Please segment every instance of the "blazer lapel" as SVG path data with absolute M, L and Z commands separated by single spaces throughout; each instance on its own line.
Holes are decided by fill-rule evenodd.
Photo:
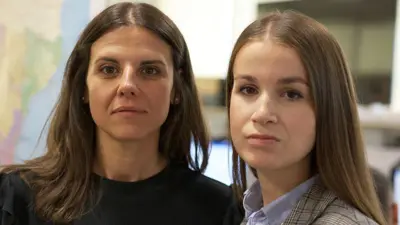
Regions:
M 338 197 L 334 193 L 326 189 L 319 179 L 314 184 L 307 193 L 305 193 L 293 209 L 288 217 L 283 224 L 284 225 L 300 224 L 304 225 L 308 225 L 313 223 L 324 211 L 328 207 L 330 203 L 334 201 Z

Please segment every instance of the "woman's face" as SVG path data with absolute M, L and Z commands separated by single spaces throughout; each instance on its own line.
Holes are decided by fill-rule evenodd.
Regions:
M 87 76 L 87 83 L 86 100 L 89 104 L 92 117 L 98 128 L 98 132 L 122 141 L 132 141 L 142 139 L 150 136 L 158 137 L 160 128 L 167 118 L 173 92 L 173 60 L 170 46 L 150 31 L 137 25 L 115 29 L 105 34 L 94 43 L 91 49 L 89 68 Z
M 309 154 L 315 142 L 315 126 L 316 120 L 312 102 L 312 98 L 306 73 L 298 54 L 292 49 L 266 40 L 247 43 L 238 53 L 233 66 L 233 87 L 230 100 L 230 131 L 233 144 L 237 152 L 244 161 L 257 170 L 279 170 L 309 166 Z

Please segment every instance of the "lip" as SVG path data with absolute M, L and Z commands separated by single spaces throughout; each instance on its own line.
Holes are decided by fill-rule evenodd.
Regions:
M 139 108 L 138 107 L 130 106 L 122 106 L 115 108 L 112 112 L 112 114 L 119 113 L 137 113 L 142 114 L 147 113 L 147 111 Z
M 248 141 L 249 144 L 253 146 L 264 147 L 262 146 L 270 145 L 281 141 L 276 137 L 271 135 L 263 134 L 251 134 L 246 137 Z
M 252 139 L 267 140 L 271 140 L 278 141 L 280 140 L 276 137 L 271 135 L 263 134 L 250 134 L 252 135 L 248 135 L 247 138 L 248 139 Z

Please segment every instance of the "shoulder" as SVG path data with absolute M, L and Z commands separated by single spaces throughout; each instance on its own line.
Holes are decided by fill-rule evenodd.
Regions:
M 169 170 L 168 175 L 168 182 L 171 189 L 176 191 L 179 190 L 179 195 L 186 198 L 187 201 L 191 202 L 195 202 L 202 203 L 202 207 L 209 205 L 216 210 L 224 208 L 229 204 L 231 200 L 232 192 L 230 187 L 218 181 L 206 176 L 199 171 L 195 171 L 183 165 L 172 165 Z
M 0 221 L 9 221 L 14 220 L 18 218 L 19 219 L 27 213 L 30 202 L 31 197 L 30 196 L 31 192 L 29 187 L 16 171 L 11 173 L 0 173 Z
M 16 200 L 25 201 L 29 199 L 31 190 L 30 189 L 26 182 L 21 178 L 20 173 L 16 172 L 13 172 L 9 173 L 0 173 L 0 199 L 3 199 L 7 197 L 7 198 L 11 196 Z
M 325 187 L 326 186 L 318 179 L 303 197 L 299 201 L 296 206 L 292 211 L 286 222 L 289 224 L 301 222 L 301 224 L 326 225 L 377 225 L 377 223 L 346 202 L 341 199 L 332 191 Z
M 218 224 L 229 225 L 239 225 L 245 215 L 241 212 L 240 207 L 241 203 L 237 200 L 231 187 L 224 184 L 216 180 L 206 176 L 198 172 L 192 171 L 188 171 L 186 175 L 188 177 L 190 177 L 190 182 L 185 184 L 185 188 L 189 195 L 186 199 L 193 199 L 197 207 L 201 207 L 203 211 L 206 209 L 213 212 L 208 215 L 215 215 L 215 218 L 221 218 L 223 219 L 222 223 L 218 221 Z
M 355 208 L 349 205 L 343 201 L 337 198 L 327 207 L 319 218 L 315 221 L 315 225 L 323 224 L 342 225 L 378 225 L 375 221 L 365 215 Z
M 217 201 L 222 202 L 226 202 L 230 200 L 232 195 L 232 192 L 230 187 L 216 180 L 206 176 L 198 172 L 187 169 L 181 172 L 182 180 L 185 181 L 185 185 L 188 189 L 186 190 L 190 191 L 195 192 L 197 196 L 202 197 L 207 197 L 208 199 L 213 198 Z
M 218 194 L 224 196 L 229 197 L 231 193 L 231 191 L 230 187 L 226 185 L 221 182 L 206 176 L 202 174 L 198 174 L 196 177 L 195 182 L 198 186 L 199 185 L 204 188 L 205 191 Z
M 170 175 L 169 180 L 171 183 L 176 184 L 182 187 L 189 191 L 195 191 L 197 195 L 211 195 L 218 196 L 224 198 L 229 198 L 231 194 L 231 188 L 223 183 L 211 178 L 206 176 L 198 171 L 191 170 L 184 165 L 171 165 L 169 172 Z

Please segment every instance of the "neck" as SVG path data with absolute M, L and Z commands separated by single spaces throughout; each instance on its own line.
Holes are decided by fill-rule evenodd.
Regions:
M 104 133 L 99 132 L 97 136 L 97 142 L 96 155 L 94 165 L 94 172 L 106 178 L 119 181 L 132 182 L 146 179 L 158 173 L 166 167 L 167 160 L 159 154 L 158 147 L 158 137 L 149 138 L 146 140 L 123 142 L 116 140 Z
M 264 207 L 270 203 L 285 194 L 289 192 L 299 185 L 304 182 L 311 177 L 311 173 L 310 168 L 308 163 L 302 165 L 298 165 L 294 167 L 280 170 L 273 170 L 275 171 L 267 170 L 257 170 L 257 173 L 261 188 L 263 199 Z

